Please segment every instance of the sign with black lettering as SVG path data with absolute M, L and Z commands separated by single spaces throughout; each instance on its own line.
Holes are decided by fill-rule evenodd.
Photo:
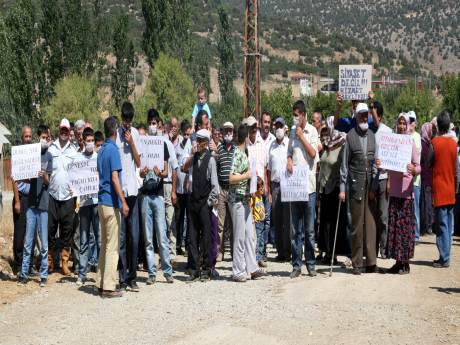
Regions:
M 141 167 L 142 169 L 146 167 L 150 170 L 153 170 L 154 166 L 161 170 L 165 169 L 164 168 L 164 137 L 160 136 L 140 136 L 141 146 Z
M 96 157 L 91 159 L 85 159 L 73 162 L 68 167 L 68 173 L 70 181 L 70 184 L 74 197 L 96 194 L 97 196 L 99 189 L 99 177 L 97 169 L 97 161 Z
M 371 91 L 372 83 L 372 65 L 339 65 L 339 92 L 343 93 L 344 100 L 367 100 L 369 91 Z
M 293 173 L 289 174 L 286 169 L 283 173 L 282 171 L 280 178 L 281 201 L 286 202 L 309 201 L 309 176 L 310 172 L 308 166 L 293 166 Z
M 11 149 L 12 172 L 11 174 L 12 178 L 16 181 L 28 179 L 37 178 L 39 173 L 42 169 L 41 162 L 41 144 L 39 143 L 37 144 L 30 144 L 26 145 L 14 146 Z
M 407 165 L 411 163 L 412 158 L 413 140 L 411 136 L 407 135 L 388 133 L 384 133 L 379 138 L 379 142 L 377 156 L 381 162 L 380 168 L 382 169 L 407 173 Z

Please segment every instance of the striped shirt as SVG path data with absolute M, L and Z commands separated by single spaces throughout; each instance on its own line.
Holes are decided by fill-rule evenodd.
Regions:
M 217 168 L 219 185 L 223 188 L 229 188 L 229 178 L 232 166 L 232 163 L 235 150 L 235 146 L 232 142 L 230 149 L 228 151 L 226 143 L 219 143 L 217 150 L 218 157 L 217 158 Z

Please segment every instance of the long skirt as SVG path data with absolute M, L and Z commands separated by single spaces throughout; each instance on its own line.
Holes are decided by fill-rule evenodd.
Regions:
M 338 197 L 339 193 L 339 189 L 337 189 L 328 194 L 321 194 L 320 205 L 321 212 L 320 213 L 320 221 L 318 241 L 318 246 L 321 251 L 326 253 L 329 258 L 332 254 L 338 211 L 339 201 Z M 349 256 L 351 253 L 351 240 L 347 225 L 348 223 L 346 203 L 342 203 L 340 213 L 337 236 L 335 255 L 340 255 Z
M 414 200 L 394 197 L 390 197 L 389 206 L 388 232 L 387 257 L 400 261 L 407 261 L 414 256 L 416 222 L 414 212 Z

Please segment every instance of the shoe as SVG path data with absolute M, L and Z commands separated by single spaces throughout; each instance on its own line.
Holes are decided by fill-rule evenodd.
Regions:
M 450 267 L 450 264 L 448 263 L 442 263 L 441 261 L 437 261 L 433 263 L 433 267 L 438 268 L 446 268 Z
M 128 286 L 129 290 L 129 291 L 134 292 L 139 292 L 139 290 L 140 290 L 138 285 L 137 285 L 136 281 L 131 281 Z
M 291 272 L 290 277 L 292 279 L 299 277 L 301 274 L 301 270 L 295 269 Z
M 370 266 L 366 266 L 365 271 L 365 273 L 376 273 L 377 269 L 377 266 L 376 265 L 372 265 Z
M 170 284 L 174 283 L 174 277 L 173 279 L 172 275 L 165 274 L 164 276 L 166 280 L 167 283 Z
M 197 275 L 191 275 L 187 278 L 186 282 L 190 283 L 199 281 L 200 279 L 201 278 Z
M 251 279 L 253 280 L 263 277 L 267 276 L 267 274 L 264 270 L 260 269 L 256 270 L 255 272 L 251 273 Z
M 216 269 L 212 269 L 211 272 L 211 279 L 219 279 L 220 277 L 220 275 Z
M 120 291 L 126 291 L 124 292 L 128 291 L 128 285 L 125 283 L 121 283 L 120 286 Z
M 265 261 L 261 260 L 259 261 L 258 262 L 258 266 L 261 268 L 265 268 L 267 267 L 267 263 Z
M 402 275 L 409 274 L 410 272 L 410 268 L 408 264 L 402 264 L 400 267 L 400 271 L 399 269 L 398 274 Z
M 387 273 L 394 274 L 398 274 L 400 269 L 401 269 L 402 265 L 402 263 L 398 261 L 391 267 L 391 268 L 387 270 Z
M 156 277 L 154 276 L 149 276 L 146 281 L 146 285 L 153 285 L 156 281 Z
M 210 277 L 209 274 L 205 273 L 202 273 L 200 277 L 200 281 L 202 282 L 206 282 L 210 281 Z
M 241 276 L 237 277 L 235 276 L 231 279 L 235 282 L 243 283 L 247 281 L 247 278 L 245 276 Z
M 101 296 L 103 298 L 118 298 L 123 296 L 123 292 L 119 290 L 113 291 L 103 290 Z
M 361 269 L 359 268 L 353 268 L 352 270 L 352 274 L 355 275 L 361 275 Z
M 19 277 L 17 283 L 18 286 L 25 286 L 27 283 L 27 279 L 22 277 Z
M 40 281 L 39 285 L 41 288 L 46 287 L 47 282 L 47 278 L 41 278 Z
M 76 285 L 79 287 L 83 286 L 85 282 L 85 281 L 84 279 L 79 277 L 76 282 Z
M 308 269 L 308 274 L 310 277 L 314 277 L 317 276 L 317 273 L 315 269 L 313 267 L 312 269 Z

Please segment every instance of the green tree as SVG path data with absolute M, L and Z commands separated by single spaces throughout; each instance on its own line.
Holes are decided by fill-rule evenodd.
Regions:
M 277 117 L 283 117 L 287 121 L 291 119 L 292 115 L 292 106 L 293 104 L 292 89 L 290 85 L 288 85 L 274 90 L 270 93 L 262 92 L 261 97 L 261 103 L 262 111 L 267 111 L 272 115 L 273 119 Z
M 232 33 L 227 12 L 224 7 L 219 7 L 218 11 L 220 24 L 217 33 L 217 45 L 219 60 L 218 75 L 219 86 L 223 103 L 227 100 L 228 94 L 233 90 L 233 81 L 236 76 L 236 71 L 234 63 L 233 45 L 232 38 Z
M 210 72 L 209 67 L 211 63 L 211 58 L 209 50 L 209 42 L 196 36 L 192 39 L 191 54 L 190 59 L 186 67 L 194 82 L 195 88 L 201 85 L 205 86 L 207 90 L 210 90 Z
M 132 70 L 136 65 L 136 60 L 134 50 L 134 45 L 128 36 L 129 28 L 129 20 L 127 15 L 120 15 L 116 23 L 113 35 L 113 49 L 116 59 L 116 65 L 111 70 L 111 82 L 112 96 L 117 107 L 121 106 L 122 102 L 126 100 L 131 94 L 133 90 L 133 86 L 130 86 L 130 76 L 132 76 Z
M 95 128 L 101 128 L 100 105 L 100 101 L 98 93 L 97 84 L 93 76 L 86 76 L 77 74 L 73 74 L 63 78 L 57 83 L 55 88 L 56 94 L 42 109 L 43 121 L 52 128 L 55 128 L 61 119 L 65 117 L 71 121 L 75 121 L 79 119 L 83 119 L 92 123 Z
M 443 106 L 450 110 L 452 113 L 454 120 L 459 121 L 460 119 L 460 74 L 456 76 L 454 75 L 449 75 L 444 77 L 443 80 L 442 87 L 441 91 L 443 96 Z
M 189 118 L 191 113 L 195 95 L 192 78 L 187 73 L 179 61 L 164 54 L 160 55 L 151 74 L 151 85 L 156 107 L 161 114 L 167 116 L 176 116 L 181 119 Z

